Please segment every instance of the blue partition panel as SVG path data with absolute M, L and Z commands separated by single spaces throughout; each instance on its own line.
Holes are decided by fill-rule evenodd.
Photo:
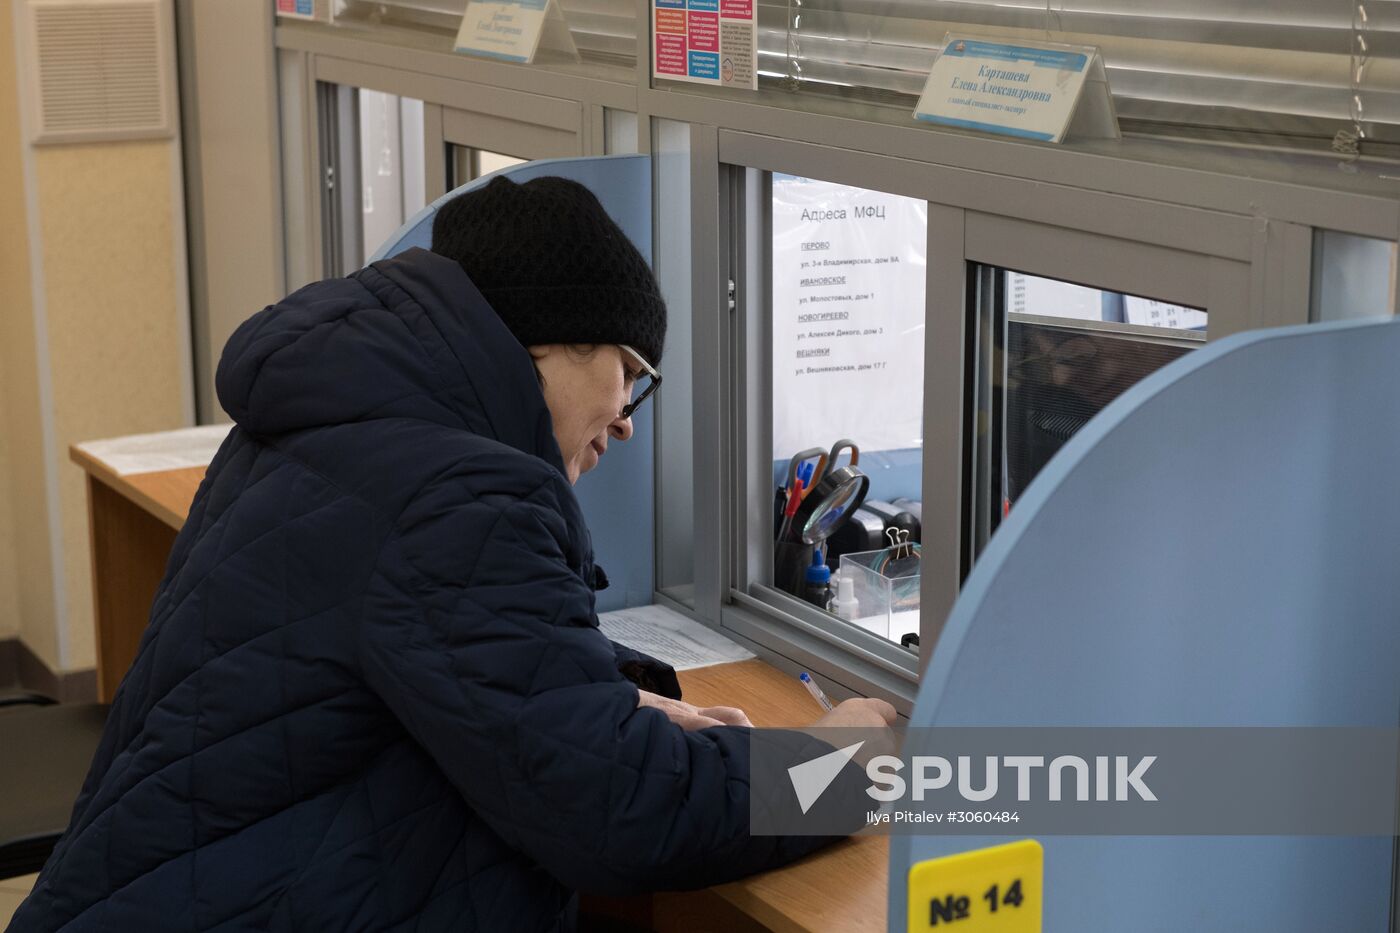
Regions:
M 612 585 L 598 595 L 598 612 L 651 603 L 653 592 L 654 405 L 643 405 L 634 419 L 635 436 L 630 443 L 610 445 L 607 457 L 595 471 L 582 477 L 575 489 L 589 526 L 598 564 L 606 570 Z M 443 196 L 413 217 L 378 250 L 371 261 L 391 256 L 415 246 L 429 249 L 433 216 L 440 204 L 501 174 L 521 183 L 536 177 L 555 176 L 570 178 L 589 188 L 649 262 L 652 258 L 650 156 L 625 155 L 604 157 L 534 161 L 481 177 Z
M 1387 319 L 1254 332 L 1214 342 L 1155 373 L 1121 396 L 1072 439 L 1043 470 L 991 541 L 966 582 L 924 676 L 911 725 L 1140 726 L 1397 726 L 1400 706 L 1400 323 Z M 1392 846 L 1391 838 L 1213 837 L 1047 837 L 1039 838 L 1045 849 L 1045 930 L 1108 933 L 1127 931 L 1390 931 Z M 906 880 L 912 862 L 994 844 L 1007 838 L 923 836 L 892 839 L 888 929 L 906 931 Z

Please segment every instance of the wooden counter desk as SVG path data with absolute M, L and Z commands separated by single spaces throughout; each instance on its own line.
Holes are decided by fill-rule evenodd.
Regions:
M 884 933 L 888 861 L 888 838 L 873 836 L 843 841 L 791 866 L 699 892 L 660 894 L 650 898 L 589 900 L 665 933 L 746 933 L 768 929 L 780 933 Z M 133 659 L 170 551 L 206 469 L 202 467 L 123 474 L 101 458 L 75 444 L 69 455 L 87 474 L 100 697 L 108 703 Z M 756 726 L 798 726 L 814 719 L 814 702 L 796 679 L 757 659 L 679 672 L 685 700 L 699 706 L 728 705 L 742 707 Z

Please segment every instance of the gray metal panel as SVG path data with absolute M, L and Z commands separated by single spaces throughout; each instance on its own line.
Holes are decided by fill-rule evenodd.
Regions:
M 359 141 L 359 96 L 354 87 L 322 83 L 318 100 L 323 104 L 319 116 L 327 122 L 324 138 L 329 144 L 321 153 L 325 170 L 322 192 L 323 202 L 330 210 L 323 213 L 323 255 L 327 264 L 327 273 L 334 276 L 348 275 L 362 266 L 365 253 L 361 204 L 361 157 Z
M 1047 184 L 868 153 L 724 130 L 720 132 L 720 160 L 862 187 L 875 186 L 884 191 L 948 205 L 1073 228 L 1091 229 L 1098 233 L 1246 260 L 1250 255 L 1250 224 L 1247 218 Z
M 1208 287 L 1202 275 L 1207 256 L 1060 227 L 1030 223 L 1006 217 L 968 211 L 965 258 L 1023 272 L 1210 310 Z M 1243 272 L 1248 266 L 1238 263 Z
M 689 89 L 648 89 L 639 100 L 639 108 L 655 115 L 840 149 L 848 149 L 1033 181 L 1251 216 L 1257 213 L 1288 221 L 1387 239 L 1400 238 L 1400 201 L 1395 182 L 1377 177 L 1373 166 L 1369 175 L 1345 176 L 1336 171 L 1335 158 L 1131 138 L 1120 142 L 1084 141 L 1055 146 L 912 124 L 905 110 L 760 91 L 742 101 Z
M 1283 326 L 1306 323 L 1309 319 L 1310 307 L 1313 239 L 1310 228 L 1284 222 L 1260 220 L 1255 223 L 1255 241 L 1263 247 L 1263 257 L 1256 257 L 1255 278 L 1251 288 L 1255 327 Z
M 284 255 L 284 288 L 291 291 L 322 277 L 320 211 L 319 135 L 316 117 L 317 108 L 316 85 L 309 56 L 302 52 L 278 51 L 278 62 L 282 152 L 281 160 Z
M 605 110 L 601 105 L 593 104 L 587 104 L 583 106 L 582 121 L 582 128 L 583 134 L 582 147 L 584 155 L 602 155 L 607 154 L 606 140 L 607 139 Z
M 391 29 L 372 31 L 341 24 L 331 27 L 320 24 L 280 20 L 275 33 L 276 46 L 357 63 L 380 66 L 438 76 L 475 87 L 503 87 L 551 97 L 566 98 L 636 111 L 637 99 L 632 67 L 592 64 L 519 65 L 454 53 L 440 36 Z
M 446 141 L 443 124 L 443 109 L 441 105 L 433 104 L 424 104 L 423 146 L 425 159 L 424 172 L 424 191 L 426 202 L 431 203 L 447 192 Z
M 691 148 L 689 127 L 660 120 L 655 124 L 656 142 L 652 148 L 654 266 L 668 309 L 667 351 L 662 361 L 666 382 L 655 398 L 657 440 L 656 563 L 658 588 L 688 604 L 694 603 L 695 559 L 694 545 L 695 491 L 692 481 L 695 466 L 693 453 L 694 371 L 692 297 Z
M 317 55 L 315 60 L 316 76 L 320 81 L 366 88 L 443 105 L 449 108 L 580 134 L 583 125 L 582 108 L 577 100 L 555 98 L 506 89 L 474 86 L 450 79 L 397 69 L 370 65 Z
M 717 133 L 713 127 L 691 126 L 692 315 L 694 358 L 694 465 L 693 484 L 695 508 L 695 612 L 701 620 L 718 625 L 721 606 L 727 599 L 725 563 L 732 544 L 724 539 L 726 503 L 733 490 L 727 482 L 725 420 L 721 406 L 722 384 L 728 371 L 725 348 L 727 262 L 722 261 L 721 191 Z
M 177 0 L 176 9 L 179 31 L 183 141 L 192 321 L 198 420 L 203 423 L 223 418 L 214 389 L 214 369 L 230 333 L 249 315 L 285 294 L 283 227 L 279 140 L 276 53 L 272 43 L 272 16 L 262 0 L 235 0 L 214 4 Z M 237 73 L 238 81 L 222 80 Z M 262 41 L 246 42 L 251 34 Z
M 1206 307 L 1210 315 L 1207 331 L 1210 340 L 1256 328 L 1256 312 L 1251 300 L 1253 266 L 1211 256 L 1207 261 L 1204 279 L 1207 291 Z
M 443 131 L 445 142 L 529 160 L 576 157 L 583 154 L 584 142 L 578 123 L 571 129 L 561 129 L 500 116 L 445 107 L 443 111 Z M 579 105 L 571 102 L 561 102 L 574 108 L 576 117 L 582 116 L 577 111 Z
M 734 473 L 744 487 L 736 497 L 743 505 L 742 515 L 736 516 L 737 562 L 733 575 L 737 586 L 742 587 L 749 582 L 772 582 L 772 543 L 776 530 L 772 526 L 773 499 L 771 494 L 773 434 L 771 413 L 773 409 L 773 377 L 770 273 L 772 268 L 771 175 L 754 169 L 745 169 L 745 223 L 750 226 L 745 259 L 735 270 L 738 286 L 740 340 L 735 354 L 743 367 L 735 404 L 736 435 L 739 439 Z
M 965 373 L 967 266 L 965 258 L 965 211 L 931 203 L 928 214 L 925 348 L 924 355 L 922 474 L 922 565 L 920 600 L 920 672 L 925 668 L 937 642 L 946 614 L 952 607 L 960 587 L 962 524 L 963 420 Z

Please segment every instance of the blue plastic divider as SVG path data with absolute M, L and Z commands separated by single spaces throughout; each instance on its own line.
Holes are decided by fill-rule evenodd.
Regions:
M 1129 389 L 1067 443 L 1037 477 L 993 538 L 968 578 L 923 677 L 912 726 L 1378 726 L 1400 725 L 1400 427 L 1400 322 L 1385 320 L 1260 331 L 1227 338 L 1185 356 Z M 1045 837 L 1045 929 L 1061 931 L 1388 931 L 1392 906 L 1392 839 L 1299 837 L 1049 837 Z M 918 861 L 1006 841 L 1008 837 L 922 836 L 892 839 L 888 929 L 906 931 L 907 872 Z

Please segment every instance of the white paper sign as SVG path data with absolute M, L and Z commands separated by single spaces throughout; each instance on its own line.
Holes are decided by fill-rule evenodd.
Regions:
M 455 43 L 456 51 L 508 61 L 524 63 L 532 62 L 540 49 L 553 49 L 572 59 L 578 59 L 577 49 L 557 0 L 469 0 Z
M 652 45 L 653 77 L 728 87 L 757 89 L 756 14 L 757 0 L 651 0 L 653 34 Z
M 799 450 L 816 446 L 828 448 L 839 438 L 852 438 L 863 452 L 921 448 L 927 219 L 926 201 L 808 179 L 777 175 L 772 180 L 773 418 L 773 459 L 786 461 Z
M 945 40 L 916 109 L 915 117 L 926 122 L 1057 143 L 1062 141 L 1074 117 L 1076 135 L 1119 137 L 1101 57 L 1095 48 L 1052 44 L 1036 45 L 1014 45 L 950 34 Z M 1086 84 L 1093 88 L 1084 102 Z

